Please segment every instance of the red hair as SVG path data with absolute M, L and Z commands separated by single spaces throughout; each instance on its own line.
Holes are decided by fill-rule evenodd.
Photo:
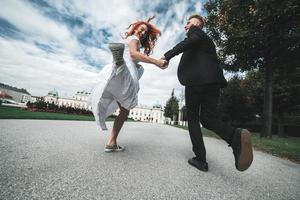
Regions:
M 144 54 L 149 55 L 151 54 L 157 40 L 158 36 L 162 35 L 161 34 L 160 30 L 153 25 L 147 22 L 143 21 L 137 21 L 129 26 L 128 29 L 129 29 L 125 34 L 125 38 L 134 34 L 135 30 L 141 25 L 143 24 L 147 26 L 148 29 L 146 33 L 144 38 L 140 40 L 141 44 L 141 45 L 144 49 Z

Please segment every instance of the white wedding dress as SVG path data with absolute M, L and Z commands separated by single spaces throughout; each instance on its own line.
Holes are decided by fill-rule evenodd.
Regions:
M 108 130 L 105 122 L 106 118 L 115 112 L 119 108 L 118 103 L 123 107 L 128 110 L 134 108 L 138 103 L 139 80 L 143 74 L 144 70 L 142 66 L 138 64 L 138 62 L 132 60 L 130 55 L 128 43 L 132 40 L 140 40 L 135 36 L 129 36 L 124 42 L 125 48 L 123 57 L 125 62 L 120 66 L 117 67 L 115 64 L 110 64 L 105 66 L 101 71 L 99 75 L 100 80 L 93 89 L 89 98 L 89 104 L 91 105 L 93 114 L 95 118 L 96 123 L 100 126 L 102 130 Z M 141 45 L 139 41 L 138 49 L 140 49 Z

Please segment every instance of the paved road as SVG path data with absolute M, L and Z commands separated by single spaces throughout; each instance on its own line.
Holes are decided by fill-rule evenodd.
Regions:
M 205 173 L 197 170 L 187 164 L 187 159 L 193 156 L 189 137 L 186 131 L 165 125 L 130 122 L 126 123 L 120 135 L 120 144 L 127 145 L 127 151 L 119 153 L 104 153 L 103 148 L 108 135 L 99 133 L 94 122 L 59 121 L 37 120 L 0 120 L 0 199 L 44 199 L 164 199 L 202 199 L 206 200 L 229 199 L 257 199 L 262 200 L 266 199 L 275 200 L 300 199 L 300 165 L 257 151 L 254 152 L 254 163 L 248 171 L 242 173 L 235 170 L 234 165 L 234 159 L 230 149 L 223 141 L 211 138 L 205 138 L 208 155 L 209 172 Z

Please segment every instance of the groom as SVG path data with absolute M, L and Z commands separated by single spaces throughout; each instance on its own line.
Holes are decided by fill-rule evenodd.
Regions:
M 202 171 L 208 171 L 208 164 L 206 161 L 206 150 L 204 145 L 203 138 L 199 122 L 206 128 L 213 131 L 229 144 L 232 148 L 235 160 L 235 165 L 238 171 L 243 171 L 249 168 L 253 159 L 253 155 L 251 141 L 251 135 L 249 131 L 244 129 L 235 128 L 221 121 L 217 112 L 217 106 L 220 94 L 220 88 L 225 87 L 227 83 L 225 79 L 217 57 L 215 45 L 206 33 L 202 30 L 205 24 L 202 16 L 198 15 L 193 15 L 189 18 L 185 28 L 187 37 L 173 48 L 164 54 L 162 58 L 168 61 L 178 54 L 183 53 L 178 67 L 178 78 L 181 84 L 185 86 L 185 98 L 187 110 L 188 126 L 190 136 L 193 147 L 193 151 L 196 156 L 188 160 L 188 163 Z

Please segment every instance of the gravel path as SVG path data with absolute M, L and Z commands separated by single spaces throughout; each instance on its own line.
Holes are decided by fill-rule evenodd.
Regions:
M 187 160 L 193 156 L 190 140 L 187 131 L 166 125 L 130 122 L 126 123 L 120 135 L 119 143 L 127 147 L 126 152 L 116 153 L 104 153 L 103 150 L 108 134 L 100 133 L 94 122 L 37 120 L 0 120 L 0 199 L 6 200 L 15 199 L 27 200 L 40 199 L 130 199 L 178 199 L 182 200 L 189 199 L 217 200 L 222 199 L 260 199 L 281 200 L 300 199 L 300 165 L 258 151 L 254 151 L 254 162 L 250 169 L 242 173 L 237 171 L 234 166 L 234 160 L 231 149 L 223 141 L 212 138 L 205 138 L 209 168 L 209 173 L 202 172 L 188 165 Z M 112 124 L 108 123 L 110 129 Z

